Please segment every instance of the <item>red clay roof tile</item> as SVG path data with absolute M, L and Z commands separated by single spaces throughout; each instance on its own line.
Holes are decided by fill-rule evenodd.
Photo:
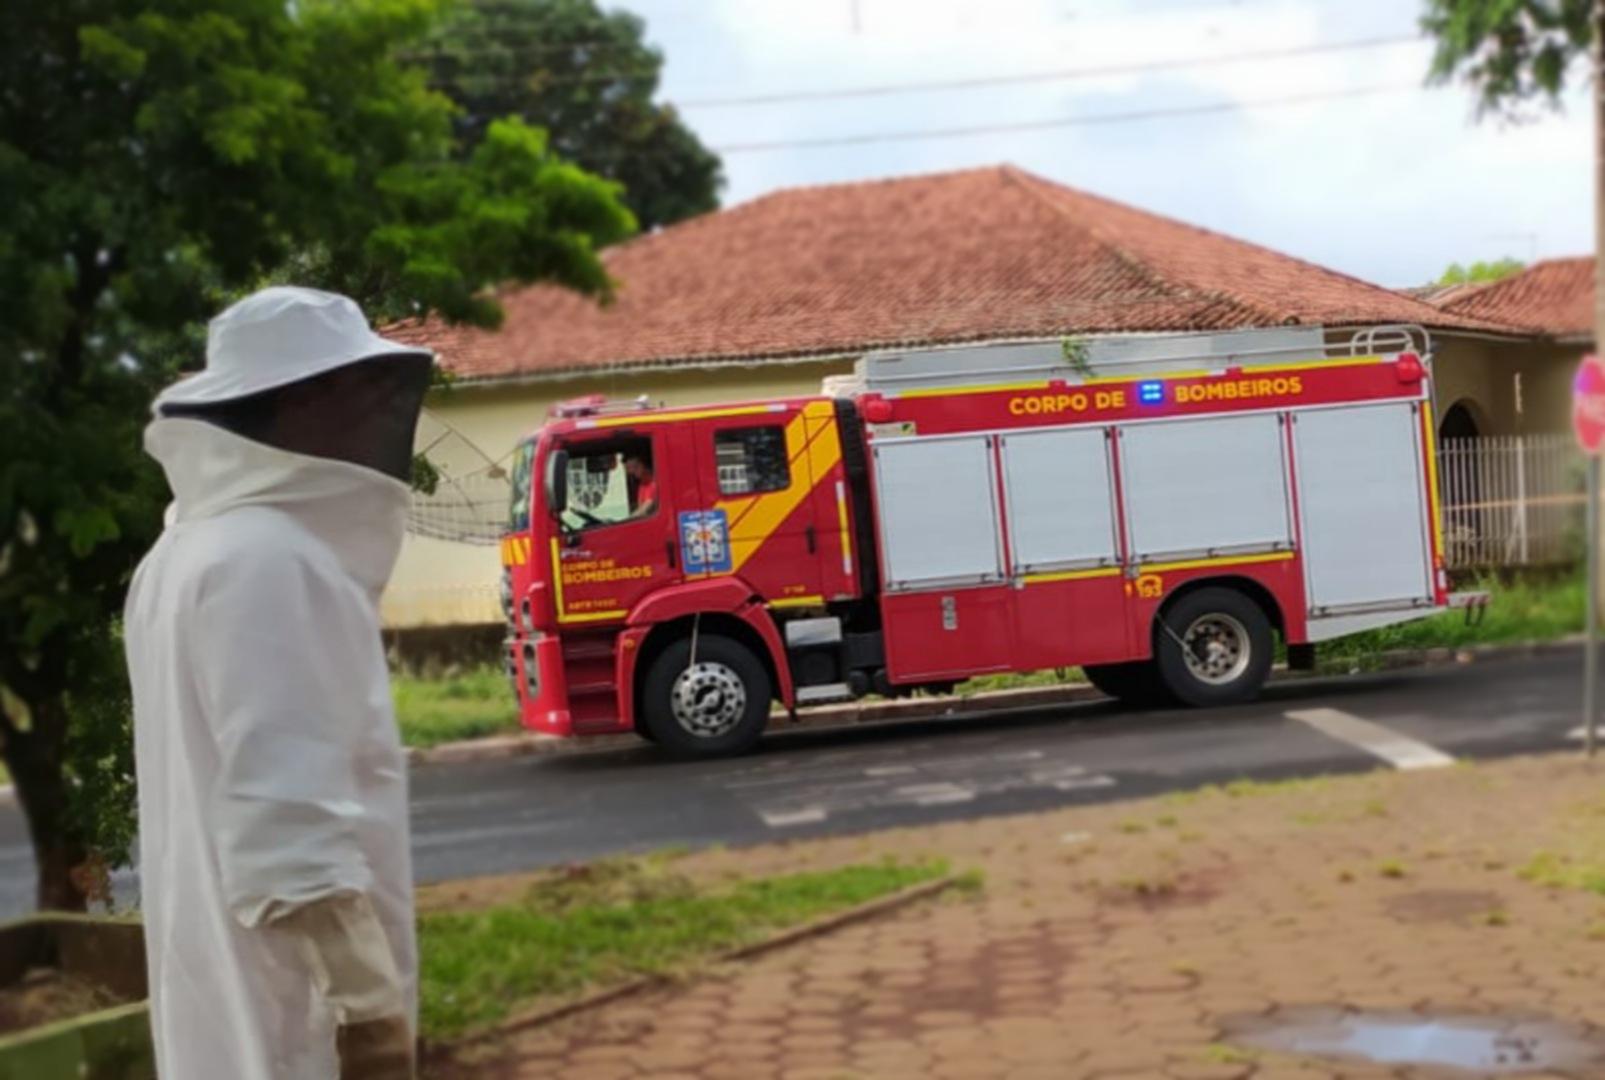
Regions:
M 1594 257 L 1586 256 L 1539 261 L 1521 273 L 1456 294 L 1440 302 L 1444 310 L 1469 317 L 1504 323 L 1527 330 L 1559 337 L 1593 334 L 1595 324 L 1594 301 Z
M 1248 243 L 1055 184 L 1008 165 L 952 173 L 784 190 L 640 237 L 607 252 L 607 267 L 618 283 L 617 301 L 606 307 L 553 286 L 534 286 L 504 293 L 505 323 L 496 333 L 426 321 L 388 327 L 385 334 L 437 349 L 445 366 L 463 379 L 494 379 L 593 368 L 857 353 L 871 348 L 1101 332 L 1203 330 L 1301 324 L 1423 323 L 1430 326 L 1493 329 L 1498 326 Z

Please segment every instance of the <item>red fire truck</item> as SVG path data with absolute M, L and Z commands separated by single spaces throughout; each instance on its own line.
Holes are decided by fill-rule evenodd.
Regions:
M 1311 662 L 1317 641 L 1422 616 L 1449 606 L 1437 505 L 1428 336 L 1417 327 L 1367 329 L 1338 344 L 1321 329 L 936 348 L 870 355 L 818 396 L 690 408 L 584 399 L 563 405 L 517 449 L 511 527 L 502 544 L 502 595 L 511 630 L 505 661 L 528 729 L 563 736 L 634 732 L 682 753 L 727 754 L 753 746 L 778 702 L 787 710 L 860 696 L 943 689 L 976 675 L 1080 666 L 1096 687 L 1131 703 L 1227 704 L 1252 698 L 1267 678 L 1278 636 L 1294 666 Z

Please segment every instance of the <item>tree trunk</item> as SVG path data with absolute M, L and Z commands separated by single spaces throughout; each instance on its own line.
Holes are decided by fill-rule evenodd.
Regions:
M 59 699 L 45 702 L 29 702 L 32 720 L 29 731 L 12 733 L 6 737 L 5 756 L 30 833 L 37 873 L 36 903 L 39 908 L 80 912 L 86 909 L 86 894 L 73 873 L 86 862 L 86 850 L 72 832 L 67 816 L 68 798 L 64 768 L 64 751 L 67 717 L 64 703 Z

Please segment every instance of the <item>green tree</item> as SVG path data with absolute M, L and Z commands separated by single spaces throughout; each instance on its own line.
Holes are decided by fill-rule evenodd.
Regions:
M 132 568 L 159 529 L 165 486 L 139 445 L 153 391 L 198 360 L 205 319 L 239 292 L 278 279 L 323 286 L 355 295 L 376 319 L 430 313 L 491 326 L 500 316 L 489 287 L 507 279 L 552 281 L 598 296 L 610 287 L 596 250 L 633 230 L 615 187 L 554 155 L 543 133 L 514 120 L 491 122 L 466 153 L 455 144 L 451 103 L 393 57 L 436 24 L 444 0 L 12 0 L 0 6 L 0 283 L 0 747 L 26 814 L 38 866 L 40 906 L 74 908 L 85 902 L 81 870 L 93 848 L 125 849 L 129 781 L 127 717 L 116 623 Z
M 1526 266 L 1521 260 L 1507 257 L 1494 260 L 1473 262 L 1469 267 L 1452 262 L 1435 284 L 1444 285 L 1493 282 L 1513 275 L 1522 271 Z
M 1557 105 L 1571 60 L 1588 52 L 1591 44 L 1594 0 L 1428 0 L 1421 26 L 1438 40 L 1429 76 L 1440 83 L 1460 74 L 1477 90 L 1480 111 L 1513 112 L 1532 100 Z
M 555 151 L 583 167 L 624 186 L 626 201 L 645 229 L 664 225 L 716 208 L 723 181 L 720 161 L 684 124 L 670 105 L 654 102 L 664 57 L 644 41 L 642 19 L 624 12 L 602 13 L 593 0 L 471 0 L 420 49 L 408 53 L 409 60 L 427 67 L 432 85 L 448 95 L 463 109 L 458 126 L 470 142 L 496 118 L 512 115 L 549 131 Z

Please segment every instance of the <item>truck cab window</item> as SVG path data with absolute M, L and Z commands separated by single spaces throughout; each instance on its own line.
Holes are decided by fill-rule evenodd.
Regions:
M 578 444 L 568 447 L 567 501 L 560 520 L 567 531 L 578 531 L 649 517 L 658 509 L 658 490 L 650 439 L 630 438 Z
M 714 437 L 715 457 L 720 494 L 729 496 L 782 490 L 790 486 L 784 427 L 768 426 L 734 429 L 717 432 Z

